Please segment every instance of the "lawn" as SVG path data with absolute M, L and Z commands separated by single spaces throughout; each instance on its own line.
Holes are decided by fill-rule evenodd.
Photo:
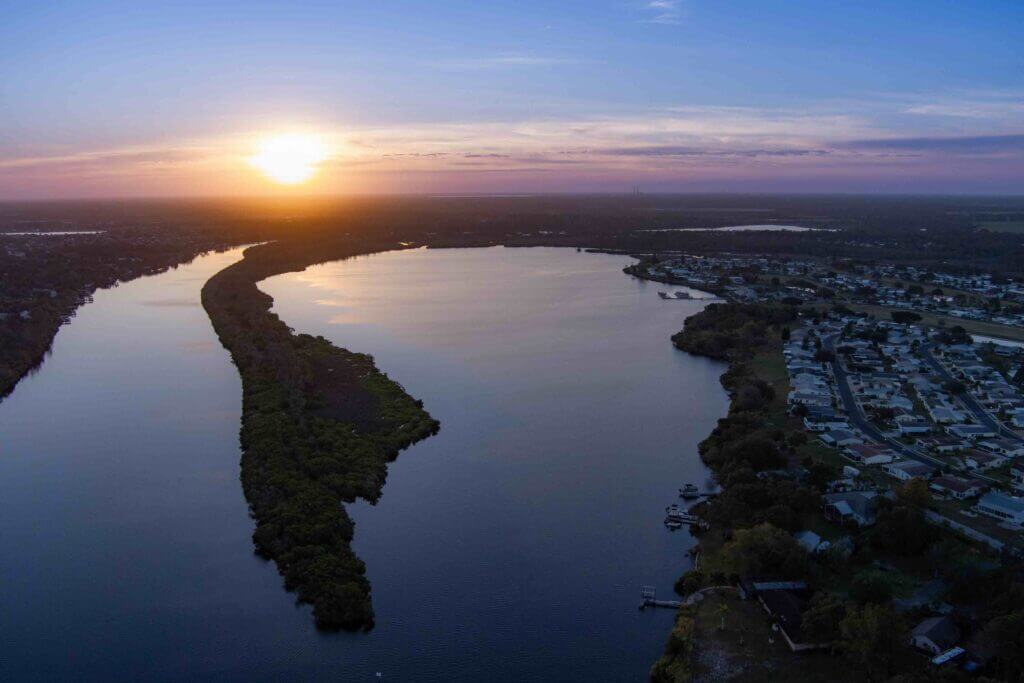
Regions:
M 962 327 L 969 333 L 1024 342 L 1024 328 L 979 321 L 965 320 L 953 317 L 917 312 L 923 317 L 919 324 L 934 327 L 943 327 L 950 328 L 958 325 Z M 865 313 L 872 315 L 880 320 L 891 320 L 890 314 L 893 309 L 875 305 L 849 303 L 845 305 L 853 311 Z
M 790 651 L 781 635 L 771 629 L 771 618 L 756 601 L 742 601 L 733 593 L 710 593 L 698 606 L 696 615 L 695 670 L 694 681 L 715 681 L 727 679 L 733 681 L 863 681 L 863 673 L 858 671 L 847 661 L 840 660 L 824 651 L 795 654 Z M 720 629 L 724 617 L 725 629 Z

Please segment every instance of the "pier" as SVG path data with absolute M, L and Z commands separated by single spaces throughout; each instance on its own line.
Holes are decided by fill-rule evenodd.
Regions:
M 656 597 L 656 589 L 652 586 L 643 586 L 641 590 L 641 602 L 640 609 L 642 610 L 648 607 L 654 607 L 678 609 L 683 603 L 677 600 L 658 600 Z

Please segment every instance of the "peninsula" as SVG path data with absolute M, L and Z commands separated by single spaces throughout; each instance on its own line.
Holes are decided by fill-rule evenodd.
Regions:
M 274 275 L 303 270 L 310 265 L 400 247 L 396 244 L 363 244 L 336 237 L 267 243 L 246 250 L 244 258 L 211 278 L 202 289 L 202 302 L 223 345 L 227 348 L 241 375 L 243 386 L 241 481 L 256 527 L 253 538 L 258 555 L 275 561 L 288 589 L 296 591 L 300 601 L 312 604 L 316 625 L 323 629 L 370 629 L 375 622 L 364 564 L 350 548 L 354 526 L 343 505 L 359 497 L 376 503 L 384 484 L 388 465 L 403 448 L 438 431 L 439 425 L 401 386 L 375 367 L 372 356 L 340 349 L 324 338 L 295 333 L 270 310 L 274 300 L 256 287 L 259 281 Z

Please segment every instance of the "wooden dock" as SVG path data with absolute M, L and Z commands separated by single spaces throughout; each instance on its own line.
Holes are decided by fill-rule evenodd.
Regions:
M 640 609 L 642 610 L 648 607 L 656 607 L 677 609 L 682 605 L 682 601 L 670 600 L 658 600 L 656 597 L 656 589 L 652 586 L 643 586 L 641 590 L 641 602 Z

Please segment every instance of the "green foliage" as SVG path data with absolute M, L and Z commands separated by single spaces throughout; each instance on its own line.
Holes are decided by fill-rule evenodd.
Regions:
M 790 534 L 766 523 L 750 528 L 736 531 L 733 538 L 723 549 L 723 556 L 729 571 L 735 576 L 777 576 L 793 579 L 805 576 L 808 569 L 808 560 L 807 553 Z
M 693 679 L 693 655 L 695 640 L 695 622 L 692 608 L 681 608 L 677 614 L 675 625 L 669 636 L 664 653 L 660 659 L 654 664 L 650 672 L 649 678 L 652 683 L 686 683 Z
M 1011 681 L 1024 681 L 1024 611 L 1016 611 L 995 618 L 985 626 L 981 638 L 983 642 L 991 648 L 996 658 L 995 667 L 1002 680 Z
M 878 550 L 891 554 L 910 556 L 919 554 L 925 551 L 938 535 L 936 528 L 925 520 L 923 513 L 920 509 L 904 505 L 888 506 L 883 505 L 878 514 L 876 524 L 870 533 L 871 545 Z
M 891 311 L 891 317 L 894 322 L 902 324 L 909 324 L 921 321 L 921 316 L 915 312 L 898 310 L 900 311 Z
M 672 337 L 672 341 L 678 348 L 696 354 L 724 360 L 737 356 L 750 356 L 757 350 L 771 345 L 781 332 L 768 332 L 773 328 L 780 328 L 796 319 L 796 311 L 791 307 L 783 307 L 764 304 L 712 304 L 701 312 L 687 319 L 683 330 Z
M 850 597 L 859 604 L 876 603 L 874 604 L 886 604 L 891 600 L 893 591 L 890 580 L 886 573 L 875 569 L 866 569 L 855 575 L 851 583 Z
M 839 645 L 847 657 L 864 668 L 868 673 L 871 680 L 884 680 L 890 673 L 896 660 L 906 647 L 907 637 L 905 624 L 897 614 L 887 607 L 875 604 L 868 604 L 859 608 L 855 607 L 849 609 L 839 625 L 841 639 Z
M 203 303 L 223 344 L 230 351 L 242 377 L 243 395 L 241 480 L 256 526 L 252 539 L 259 555 L 275 561 L 288 589 L 295 590 L 300 601 L 311 603 L 317 626 L 327 629 L 371 628 L 374 619 L 364 565 L 350 549 L 354 527 L 342 504 L 360 497 L 375 502 L 385 481 L 387 464 L 404 447 L 437 431 L 438 425 L 413 398 L 374 366 L 372 357 L 336 348 L 325 338 L 295 334 L 270 311 L 272 300 L 256 288 L 256 282 L 276 273 L 299 269 L 319 260 L 351 255 L 355 247 L 347 246 L 333 253 L 315 244 L 274 243 L 247 250 L 244 259 L 214 276 L 203 288 Z
M 827 592 L 818 592 L 812 598 L 802 616 L 802 623 L 801 628 L 804 633 L 813 634 L 813 640 L 818 643 L 832 642 L 840 637 L 839 625 L 845 617 L 847 606 L 845 602 L 835 595 Z

